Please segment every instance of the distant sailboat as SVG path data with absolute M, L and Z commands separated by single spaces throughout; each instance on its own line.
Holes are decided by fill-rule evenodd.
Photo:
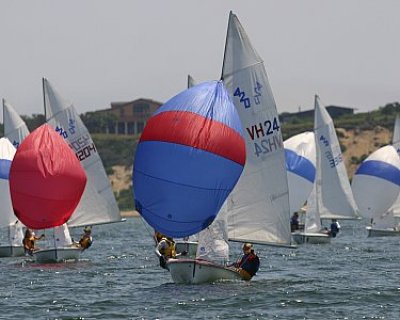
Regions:
M 305 227 L 304 232 L 297 232 L 292 236 L 296 243 L 324 243 L 330 241 L 329 237 L 325 232 L 321 232 L 321 219 L 354 219 L 358 217 L 358 210 L 355 202 L 353 196 L 336 133 L 332 120 L 325 108 L 319 104 L 319 97 L 315 95 L 315 109 L 314 130 L 316 149 L 316 177 L 313 189 L 307 202 L 307 207 Z
M 367 226 L 368 236 L 372 237 L 383 236 L 400 236 L 400 226 L 394 215 L 394 211 L 396 200 L 399 196 L 400 188 L 400 160 L 396 149 L 392 146 L 384 146 L 375 151 L 361 163 L 354 176 L 352 182 L 352 187 L 355 199 L 360 210 L 361 215 L 371 221 L 371 226 Z
M 1 183 L 2 187 L 5 188 L 2 192 L 2 202 L 4 205 L 4 211 L 1 212 L 9 217 L 2 221 L 9 221 L 7 228 L 7 240 L 8 244 L 0 247 L 0 257 L 15 256 L 20 256 L 24 255 L 24 249 L 22 244 L 23 238 L 23 224 L 19 222 L 12 209 L 11 200 L 9 190 L 8 176 L 9 166 L 2 166 L 3 173 L 2 174 L 3 179 Z M 1 144 L 2 148 L 1 149 L 2 158 L 0 160 L 10 165 L 15 153 L 15 148 L 17 148 L 25 137 L 30 133 L 25 123 L 11 105 L 3 98 L 3 113 L 4 135 L 9 140 L 7 144 L 4 140 Z M 13 148 L 9 145 L 11 140 Z
M 8 139 L 4 137 L 0 139 L 0 201 L 1 205 L 0 216 L 0 226 L 3 230 L 7 227 L 7 231 L 2 235 L 0 245 L 0 257 L 7 257 L 24 256 L 24 248 L 22 244 L 23 238 L 22 223 L 18 221 L 18 220 L 14 213 L 11 201 L 9 186 L 9 173 L 12 161 L 14 157 L 16 150 L 15 148 Z

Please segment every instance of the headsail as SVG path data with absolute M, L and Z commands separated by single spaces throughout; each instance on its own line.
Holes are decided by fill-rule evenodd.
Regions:
M 340 147 L 333 122 L 325 108 L 319 104 L 319 97 L 315 95 L 315 115 L 314 130 L 317 152 L 317 175 L 316 179 L 317 187 L 317 199 L 319 202 L 320 217 L 327 219 L 354 219 L 358 217 L 357 208 L 353 196 Z
M 276 107 L 267 76 L 262 60 L 252 46 L 248 37 L 236 16 L 231 12 L 229 18 L 222 74 L 222 78 L 231 96 L 239 115 L 243 128 L 245 137 L 247 158 L 244 170 L 238 183 L 228 198 L 224 207 L 228 215 L 227 219 L 229 239 L 239 241 L 246 241 L 279 245 L 289 245 L 291 240 L 290 227 L 290 214 L 288 188 L 283 141 Z
M 201 231 L 212 223 L 226 198 L 236 183 L 242 171 L 245 160 L 245 149 L 239 117 L 221 81 L 210 81 L 195 86 L 180 93 L 161 106 L 149 120 L 142 134 L 136 152 L 134 164 L 133 179 L 136 207 L 143 217 L 154 229 L 172 237 L 185 237 Z
M 400 160 L 395 148 L 392 146 L 384 146 L 374 152 L 361 163 L 354 176 L 352 182 L 352 187 L 355 199 L 361 214 L 364 218 L 372 219 L 376 222 L 380 220 L 380 224 L 382 225 L 387 212 L 399 195 L 400 189 Z M 392 222 L 392 217 L 388 219 Z
M 43 85 L 45 100 L 46 121 L 62 136 L 72 149 L 81 163 L 87 175 L 87 184 L 82 199 L 72 217 L 68 222 L 68 226 L 72 227 L 91 224 L 99 224 L 112 222 L 116 222 L 121 220 L 119 209 L 103 165 L 94 143 L 87 129 L 80 118 L 74 106 L 60 96 L 47 79 L 43 79 Z
M 316 151 L 314 133 L 312 132 L 303 132 L 292 137 L 284 141 L 286 164 L 287 169 L 289 190 L 290 208 L 291 213 L 299 211 L 304 205 L 307 199 L 310 194 L 314 184 L 316 172 Z
M 400 116 L 396 116 L 392 141 L 393 146 L 396 150 L 399 155 L 400 155 Z M 389 210 L 388 215 L 390 215 L 397 218 L 400 218 L 400 194 L 399 196 L 393 205 Z
M 0 227 L 12 225 L 16 222 L 17 219 L 14 213 L 11 200 L 9 182 L 9 175 L 11 164 L 15 154 L 16 150 L 15 148 L 8 139 L 4 137 L 0 139 L 0 202 L 1 206 L 0 215 Z
M 16 149 L 28 134 L 29 136 L 29 131 L 25 123 L 11 105 L 3 98 L 3 114 L 4 132 L 4 136 L 9 139 L 9 141 L 13 144 Z
M 11 164 L 9 181 L 12 202 L 15 215 L 27 226 L 34 229 L 44 229 L 61 225 L 69 219 L 79 202 L 86 183 L 86 175 L 75 155 L 61 137 L 48 125 L 44 124 L 29 135 L 19 147 Z

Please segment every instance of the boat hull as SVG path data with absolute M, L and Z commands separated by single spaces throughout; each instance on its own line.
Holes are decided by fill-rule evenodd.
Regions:
M 64 247 L 66 248 L 61 248 L 41 249 L 39 250 L 34 252 L 33 255 L 37 263 L 38 262 L 61 262 L 69 260 L 79 260 L 80 254 L 81 254 L 81 250 L 80 248 L 68 247 Z
M 309 233 L 295 232 L 297 233 L 292 233 L 292 237 L 294 242 L 297 244 L 322 244 L 329 243 L 331 242 L 331 238 L 328 234 L 320 233 Z
M 370 227 L 366 227 L 366 228 L 368 232 L 368 237 L 377 237 L 394 236 L 400 236 L 400 230 L 390 229 L 379 229 Z
M 0 246 L 0 257 L 13 257 L 24 256 L 24 247 L 22 246 L 13 246 L 7 245 L 9 246 Z
M 174 282 L 180 284 L 195 284 L 210 283 L 221 280 L 242 280 L 242 277 L 238 271 L 232 268 L 225 267 L 221 265 L 217 265 L 205 260 L 187 259 L 169 259 L 166 264 L 169 271 Z

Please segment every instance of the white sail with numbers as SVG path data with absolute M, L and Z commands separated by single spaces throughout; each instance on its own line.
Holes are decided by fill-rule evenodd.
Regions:
M 43 85 L 45 100 L 46 121 L 61 135 L 62 135 L 73 150 L 80 161 L 87 175 L 87 182 L 83 196 L 75 212 L 67 223 L 69 227 L 108 223 L 121 221 L 120 213 L 112 189 L 101 160 L 94 143 L 87 129 L 80 118 L 74 106 L 62 98 L 52 86 L 47 79 L 43 79 Z
M 246 143 L 246 163 L 242 174 L 237 184 L 225 203 L 221 213 L 227 216 L 229 239 L 235 241 L 260 243 L 274 245 L 290 245 L 291 240 L 290 227 L 290 216 L 288 186 L 282 135 L 278 117 L 278 113 L 262 60 L 253 47 L 246 33 L 235 14 L 230 13 L 223 66 L 222 78 L 239 114 L 244 132 Z

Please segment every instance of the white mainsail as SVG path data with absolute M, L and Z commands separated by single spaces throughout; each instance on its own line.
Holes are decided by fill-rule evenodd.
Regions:
M 28 134 L 29 136 L 29 131 L 25 123 L 12 106 L 3 98 L 3 114 L 4 132 L 4 136 L 8 138 L 16 149 Z
M 234 189 L 224 204 L 223 210 L 227 210 L 227 218 L 229 239 L 234 241 L 262 243 L 274 245 L 289 245 L 291 241 L 288 186 L 282 135 L 275 103 L 262 60 L 250 43 L 249 39 L 237 17 L 231 12 L 229 18 L 222 75 L 222 79 L 231 95 L 240 117 L 245 136 L 247 158 L 243 173 Z
M 121 221 L 120 213 L 109 181 L 99 155 L 91 137 L 87 129 L 80 118 L 74 106 L 62 98 L 51 85 L 47 79 L 43 79 L 43 83 L 45 102 L 46 120 L 66 140 L 80 161 L 87 175 L 87 182 L 83 196 L 75 212 L 67 223 L 71 227 L 107 223 Z
M 358 210 L 355 202 L 353 196 L 340 147 L 333 122 L 325 108 L 319 104 L 319 97 L 315 95 L 315 117 L 314 128 L 317 156 L 316 194 L 316 198 L 318 202 L 317 206 L 321 218 L 330 219 L 356 219 L 358 216 Z

